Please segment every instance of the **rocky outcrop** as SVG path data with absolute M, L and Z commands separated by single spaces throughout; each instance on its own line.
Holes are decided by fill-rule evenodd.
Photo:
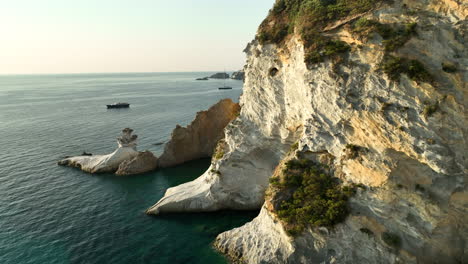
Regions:
M 223 131 L 227 124 L 237 117 L 240 110 L 239 104 L 235 103 L 230 99 L 224 99 L 211 107 L 206 111 L 198 112 L 191 124 L 186 127 L 177 126 L 172 133 L 170 141 L 165 146 L 164 152 L 159 158 L 159 166 L 164 167 L 174 166 L 192 160 L 209 157 L 213 156 L 213 151 L 218 141 L 224 137 Z
M 235 72 L 231 75 L 231 79 L 240 80 L 242 80 L 243 81 L 245 77 L 245 73 L 244 70 L 240 70 L 240 71 Z
M 376 5 L 376 9 L 326 27 L 326 36 L 346 43 L 330 41 L 321 54 L 306 51 L 301 36 L 289 34 L 282 45 L 264 44 L 254 41 L 245 49 L 248 56 L 244 89 L 240 102 L 242 109 L 239 116 L 226 127 L 222 155 L 216 155 L 209 169 L 196 180 L 168 189 L 164 197 L 147 212 L 153 213 L 262 208 L 259 216 L 245 226 L 220 234 L 214 243 L 222 252 L 246 263 L 463 263 L 467 261 L 468 243 L 468 176 L 466 156 L 468 124 L 466 117 L 467 72 L 466 29 L 466 3 L 449 0 L 397 1 Z M 350 214 L 345 221 L 331 228 L 311 227 L 295 237 L 288 235 L 273 206 L 264 202 L 270 178 L 278 164 L 284 159 L 294 142 L 298 143 L 296 152 L 315 154 L 326 153 L 334 174 L 343 182 L 363 185 L 350 200 Z M 361 17 L 393 27 L 400 25 L 416 32 L 410 37 L 397 36 L 394 44 L 377 33 L 368 34 L 367 39 L 357 35 L 354 22 Z M 342 57 L 322 58 L 340 49 L 344 53 Z M 389 53 L 388 44 L 402 45 Z M 306 54 L 312 63 L 306 66 Z M 423 72 L 424 78 L 414 78 Z
M 144 152 L 139 152 L 137 156 L 132 159 L 123 161 L 119 166 L 118 170 L 116 171 L 116 175 L 133 175 L 140 174 L 152 171 L 157 169 L 158 163 L 158 159 L 149 150 Z
M 133 129 L 127 128 L 122 131 L 122 135 L 117 138 L 118 148 L 113 153 L 106 155 L 86 155 L 67 158 L 59 161 L 58 165 L 74 167 L 90 173 L 113 173 L 118 170 L 122 163 L 127 164 L 122 167 L 121 173 L 132 174 L 127 172 L 137 171 L 140 173 L 148 171 L 153 168 L 153 164 L 142 164 L 141 161 L 146 161 L 148 154 L 141 155 L 136 149 L 137 135 L 132 135 Z M 139 168 L 135 167 L 139 164 L 143 166 Z
M 214 79 L 228 79 L 230 77 L 229 74 L 222 72 L 221 73 L 217 73 L 210 76 L 209 78 Z

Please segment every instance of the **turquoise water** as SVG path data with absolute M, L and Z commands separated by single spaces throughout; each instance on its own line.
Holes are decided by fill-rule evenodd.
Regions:
M 159 155 L 164 147 L 153 144 L 165 141 L 176 124 L 187 125 L 193 118 L 196 112 L 207 108 L 222 98 L 238 99 L 242 89 L 242 82 L 229 79 L 228 84 L 235 89 L 221 92 L 217 88 L 223 81 L 193 81 L 197 77 L 203 77 L 210 73 L 147 73 L 142 74 L 41 75 L 31 76 L 0 76 L 0 176 L 0 263 L 222 263 L 226 263 L 225 259 L 211 248 L 211 244 L 218 233 L 239 226 L 255 217 L 258 212 L 234 212 L 230 211 L 205 214 L 179 214 L 156 217 L 144 215 L 144 210 L 161 198 L 168 187 L 192 180 L 204 172 L 209 165 L 210 160 L 195 161 L 176 168 L 166 169 L 140 176 L 118 177 L 111 175 L 90 175 L 75 169 L 57 166 L 56 162 L 63 156 L 79 154 L 84 151 L 99 154 L 111 153 L 116 147 L 115 139 L 122 128 L 132 127 L 139 136 L 139 150 L 148 149 Z M 129 102 L 132 108 L 124 110 L 107 110 L 105 104 L 118 101 Z

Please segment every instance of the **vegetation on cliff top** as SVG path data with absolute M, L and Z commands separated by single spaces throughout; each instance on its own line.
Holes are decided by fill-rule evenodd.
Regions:
M 427 82 L 431 82 L 433 80 L 431 75 L 427 71 L 422 63 L 417 60 L 411 60 L 401 57 L 397 57 L 390 55 L 386 55 L 383 59 L 379 67 L 387 74 L 390 79 L 394 81 L 398 81 L 402 73 L 406 74 L 409 78 L 415 81 Z
M 417 60 L 412 60 L 391 55 L 391 53 L 402 47 L 411 37 L 415 36 L 417 24 L 415 23 L 409 23 L 402 25 L 395 24 L 397 25 L 382 24 L 377 21 L 364 18 L 360 18 L 352 25 L 352 32 L 362 38 L 367 39 L 374 33 L 379 34 L 383 39 L 382 44 L 384 45 L 385 55 L 380 65 L 380 69 L 382 69 L 392 81 L 398 81 L 401 74 L 406 74 L 411 80 L 422 82 L 430 82 L 434 80 L 421 62 Z
M 304 44 L 305 56 L 305 63 L 309 66 L 322 62 L 328 58 L 340 61 L 341 56 L 352 48 L 346 43 L 323 34 L 327 27 L 340 20 L 344 21 L 348 18 L 370 11 L 381 3 L 388 0 L 277 0 L 274 6 L 267 17 L 260 26 L 258 34 L 258 41 L 263 44 L 267 43 L 282 44 L 290 33 L 298 33 L 301 37 Z M 401 74 L 407 74 L 412 80 L 424 82 L 431 82 L 432 78 L 421 62 L 393 56 L 391 53 L 402 47 L 410 38 L 416 35 L 417 23 L 409 23 L 401 25 L 382 24 L 377 21 L 361 18 L 352 23 L 351 31 L 362 38 L 368 38 L 374 33 L 379 34 L 383 39 L 382 43 L 386 53 L 380 67 L 393 81 L 398 81 Z M 449 72 L 457 71 L 452 67 L 444 67 Z
M 226 143 L 224 139 L 220 139 L 222 140 L 219 140 L 213 152 L 212 158 L 214 159 L 212 160 L 219 160 L 223 158 L 225 154 L 225 151 Z
M 306 55 L 305 61 L 308 65 L 321 62 L 326 58 L 334 58 L 350 49 L 346 43 L 338 40 L 334 40 L 327 36 L 321 34 L 325 27 L 331 23 L 352 15 L 360 14 L 371 10 L 375 5 L 384 0 L 277 0 L 273 8 L 266 19 L 262 23 L 259 30 L 258 39 L 261 43 L 271 43 L 280 44 L 291 33 L 296 32 L 301 35 L 304 45 Z
M 286 223 L 285 227 L 286 231 L 292 235 L 300 234 L 305 228 L 321 226 L 330 227 L 345 220 L 349 212 L 347 200 L 355 193 L 355 188 L 350 186 L 344 186 L 340 185 L 337 178 L 333 178 L 321 165 L 306 159 L 300 160 L 293 160 L 286 162 L 282 177 L 274 177 L 270 179 L 271 185 L 276 189 L 276 193 L 291 194 L 289 198 L 283 200 L 277 212 L 278 217 Z
M 377 21 L 364 18 L 360 18 L 353 24 L 352 28 L 352 32 L 356 34 L 362 38 L 369 38 L 373 33 L 377 33 L 384 39 L 382 43 L 384 45 L 385 51 L 389 52 L 394 51 L 403 46 L 412 36 L 416 35 L 416 23 L 409 23 L 402 25 L 396 25 L 382 24 Z

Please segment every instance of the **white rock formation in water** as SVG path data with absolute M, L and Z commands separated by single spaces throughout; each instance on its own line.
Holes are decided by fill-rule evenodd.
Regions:
M 77 156 L 64 159 L 57 163 L 61 165 L 79 168 L 84 171 L 91 173 L 113 173 L 118 170 L 121 163 L 125 162 L 127 163 L 140 155 L 136 148 L 137 144 L 137 135 L 132 135 L 133 130 L 129 128 L 125 128 L 122 132 L 122 135 L 117 138 L 118 148 L 113 153 L 105 155 Z M 127 171 L 127 172 L 120 174 L 134 174 Z M 137 172 L 141 174 L 141 167 Z M 156 168 L 150 166 L 151 169 Z
M 379 67 L 386 53 L 382 37 L 377 34 L 367 42 L 359 38 L 350 30 L 351 19 L 332 26 L 326 34 L 347 43 L 352 48 L 340 64 L 327 59 L 308 68 L 305 63 L 305 51 L 301 37 L 292 33 L 281 47 L 273 44 L 261 45 L 255 40 L 245 49 L 248 56 L 244 91 L 240 99 L 241 115 L 225 128 L 225 142 L 218 146 L 219 152 L 208 170 L 196 180 L 169 189 L 161 200 L 146 212 L 154 214 L 173 212 L 198 212 L 225 209 L 261 209 L 260 215 L 250 223 L 219 235 L 215 244 L 221 251 L 237 260 L 249 263 L 466 263 L 468 259 L 468 172 L 466 159 L 468 124 L 466 117 L 468 52 L 466 48 L 468 11 L 466 3 L 453 0 L 401 1 L 397 0 L 360 15 L 387 25 L 405 25 L 417 22 L 416 34 L 391 55 L 420 61 L 434 78 L 433 82 L 414 81 L 406 74 L 401 74 L 395 82 Z M 360 190 L 350 202 L 351 212 L 346 221 L 329 230 L 325 228 L 310 228 L 298 237 L 289 237 L 284 230 L 283 224 L 265 198 L 269 179 L 294 142 L 298 142 L 298 151 L 306 153 L 327 153 L 333 157 L 332 164 L 335 174 L 341 181 L 365 185 L 367 190 Z M 384 242 L 383 235 L 387 231 L 401 238 L 400 248 L 393 248 Z M 368 150 L 358 158 L 351 158 L 346 148 L 350 145 L 360 146 Z M 446 63 L 457 65 L 457 72 L 446 68 Z

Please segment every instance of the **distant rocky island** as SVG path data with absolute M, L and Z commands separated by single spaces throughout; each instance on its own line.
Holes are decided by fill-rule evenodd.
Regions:
M 240 70 L 240 71 L 235 72 L 231 75 L 231 79 L 237 80 L 241 80 L 244 81 L 245 75 L 245 74 L 244 70 Z
M 214 242 L 216 248 L 237 263 L 301 263 L 446 263 L 450 264 L 467 263 L 468 227 L 468 186 L 466 157 L 468 126 L 466 116 L 467 72 L 466 31 L 468 10 L 462 0 L 388 1 L 376 0 L 322 1 L 306 1 L 277 0 L 258 30 L 256 37 L 246 48 L 247 62 L 244 73 L 235 73 L 235 79 L 246 79 L 239 106 L 231 101 L 221 101 L 207 111 L 200 112 L 188 127 L 176 126 L 157 163 L 161 167 L 173 166 L 198 158 L 211 156 L 211 165 L 199 178 L 168 189 L 164 196 L 145 212 L 154 215 L 181 212 L 210 212 L 222 210 L 260 210 L 259 215 L 252 221 L 240 227 L 219 234 Z M 135 168 L 140 164 L 131 131 L 125 129 L 115 153 L 101 156 L 80 156 L 62 160 L 58 164 L 73 166 L 92 172 L 117 171 L 125 160 L 135 160 Z M 227 73 L 217 73 L 205 79 L 226 79 L 230 77 Z M 155 159 L 148 157 L 152 166 Z
M 244 80 L 245 72 L 242 70 L 235 72 L 231 75 L 227 74 L 229 73 L 222 72 L 216 73 L 210 76 L 204 77 L 196 78 L 197 81 L 205 81 L 211 79 L 228 79 L 230 78 L 236 80 Z

